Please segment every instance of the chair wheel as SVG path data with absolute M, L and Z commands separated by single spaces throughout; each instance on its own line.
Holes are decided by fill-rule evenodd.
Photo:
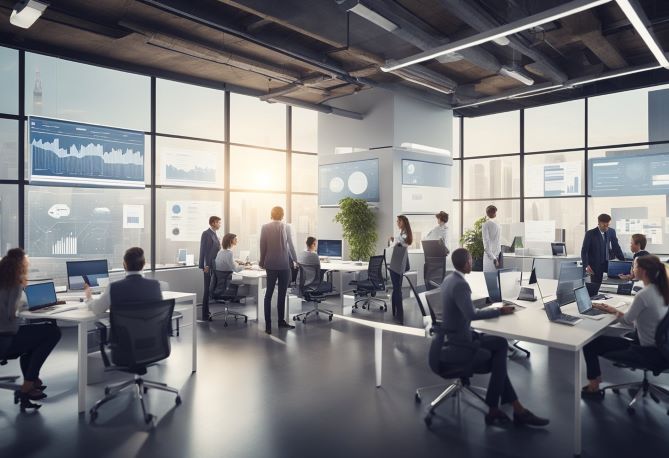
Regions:
M 420 393 L 415 393 L 415 402 L 417 403 L 421 403 L 422 400 L 420 395 L 418 394 Z
M 148 393 L 148 389 L 145 385 L 143 388 L 143 392 L 144 394 Z
M 381 311 L 385 311 L 384 306 L 380 306 L 379 310 Z
M 245 323 L 249 322 L 248 321 L 248 317 L 245 317 L 244 322 Z
M 635 413 L 635 409 L 632 407 L 628 407 L 627 409 L 627 413 L 630 415 L 634 415 Z
M 90 422 L 91 424 L 95 422 L 98 416 L 98 412 L 94 410 L 91 410 L 90 413 Z
M 293 316 L 293 319 L 292 317 L 293 321 L 297 321 L 298 317 L 297 319 L 297 316 Z
M 223 326 L 226 327 L 228 326 L 228 323 L 226 322 L 225 321 Z
M 329 315 L 329 321 L 332 321 L 333 317 L 332 315 Z
M 111 393 L 111 389 L 109 387 L 105 387 L 104 392 L 105 396 L 109 395 Z
M 177 406 L 181 404 L 182 401 L 180 396 L 178 394 L 175 399 L 175 403 Z
M 153 421 L 154 417 L 154 416 L 150 414 L 146 414 L 148 415 L 145 415 L 144 420 L 147 425 L 151 423 Z
M 302 318 L 302 321 L 305 325 L 307 321 L 305 317 L 303 320 Z

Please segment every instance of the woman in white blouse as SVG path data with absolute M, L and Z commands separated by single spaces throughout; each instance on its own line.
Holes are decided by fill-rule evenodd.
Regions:
M 390 273 L 393 289 L 391 299 L 393 315 L 396 322 L 399 324 L 404 324 L 403 316 L 402 289 L 402 273 L 393 272 L 391 269 Z M 398 215 L 397 220 L 397 226 L 398 230 L 395 236 L 389 238 L 389 246 L 399 246 L 408 247 L 413 244 L 413 237 L 411 227 L 408 218 L 403 215 Z M 409 269 L 408 255 L 405 271 Z
M 430 230 L 426 236 L 424 240 L 435 240 L 442 239 L 445 246 L 448 246 L 449 241 L 448 234 L 448 227 L 447 223 L 449 219 L 449 215 L 445 211 L 441 211 L 435 215 L 437 222 L 437 226 Z
M 486 214 L 488 218 L 482 226 L 482 234 L 484 251 L 483 262 L 483 271 L 485 272 L 494 271 L 500 267 L 499 262 L 499 258 L 501 251 L 501 241 L 500 243 L 501 230 L 500 226 L 494 220 L 498 209 L 493 205 L 489 205 L 486 209 Z

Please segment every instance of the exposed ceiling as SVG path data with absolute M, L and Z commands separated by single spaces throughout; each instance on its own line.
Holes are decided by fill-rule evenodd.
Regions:
M 522 32 L 389 72 L 380 70 L 389 61 L 400 60 L 572 2 L 564 0 L 205 0 L 68 0 L 54 1 L 36 23 L 26 31 L 8 23 L 15 0 L 0 0 L 0 44 L 147 74 L 243 92 L 266 100 L 301 105 L 331 113 L 328 100 L 372 87 L 380 87 L 447 107 L 454 106 L 461 115 L 472 116 L 526 107 L 669 81 L 669 71 L 662 68 L 583 85 L 571 84 L 599 76 L 658 64 L 656 59 L 615 1 L 537 26 Z M 632 0 L 647 17 L 649 28 L 662 49 L 669 52 L 669 0 Z M 515 94 L 520 98 L 496 100 Z M 338 111 L 345 116 L 357 114 Z

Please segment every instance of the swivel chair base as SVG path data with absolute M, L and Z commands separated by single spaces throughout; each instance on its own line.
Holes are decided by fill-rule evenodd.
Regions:
M 213 321 L 213 318 L 220 316 L 224 316 L 224 327 L 228 326 L 227 320 L 228 316 L 233 316 L 236 321 L 242 318 L 244 319 L 244 323 L 248 323 L 248 316 L 244 314 L 230 310 L 227 303 L 219 302 L 213 302 L 216 303 L 221 304 L 225 306 L 224 310 L 219 312 L 211 313 L 210 311 L 207 321 Z
M 163 383 L 153 381 L 145 380 L 139 375 L 135 375 L 133 379 L 128 380 L 118 384 L 105 387 L 105 397 L 97 402 L 89 411 L 90 417 L 90 422 L 94 423 L 98 415 L 98 409 L 103 405 L 117 396 L 121 392 L 128 387 L 133 386 L 140 401 L 145 423 L 155 427 L 155 416 L 147 411 L 143 396 L 150 388 L 173 393 L 176 395 L 175 402 L 177 406 L 181 404 L 181 399 L 177 389 L 170 387 Z
M 421 391 L 429 389 L 446 386 L 445 390 L 431 402 L 426 415 L 424 421 L 429 428 L 431 426 L 433 417 L 435 414 L 435 409 L 450 397 L 459 396 L 463 393 L 466 393 L 472 395 L 484 403 L 486 402 L 483 396 L 487 392 L 483 388 L 470 385 L 468 381 L 464 381 L 461 379 L 458 379 L 447 385 L 442 384 L 418 388 L 415 395 L 415 399 L 418 404 L 422 401 Z
M 619 394 L 621 390 L 626 388 L 633 392 L 636 390 L 632 398 L 627 407 L 627 411 L 629 415 L 633 415 L 635 412 L 635 407 L 634 407 L 641 398 L 645 398 L 649 396 L 655 403 L 659 404 L 662 397 L 669 401 L 669 389 L 659 385 L 653 384 L 648 381 L 647 374 L 648 371 L 644 371 L 644 377 L 642 381 L 607 386 L 603 388 L 604 392 L 610 390 L 617 394 Z M 669 407 L 666 414 L 669 415 Z
M 293 320 L 296 321 L 300 320 L 306 324 L 308 317 L 312 314 L 319 315 L 319 313 L 323 313 L 327 315 L 331 322 L 333 318 L 333 312 L 326 309 L 322 309 L 318 307 L 318 303 L 316 303 L 315 307 L 311 310 L 293 316 Z
M 361 308 L 366 309 L 371 311 L 371 306 L 373 302 L 380 304 L 380 311 L 386 312 L 388 309 L 386 301 L 372 296 L 373 297 L 365 297 L 361 299 L 356 300 L 352 308 L 352 313 L 358 308 L 358 304 L 362 302 Z

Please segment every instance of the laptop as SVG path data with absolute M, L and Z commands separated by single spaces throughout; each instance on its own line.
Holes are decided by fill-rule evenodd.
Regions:
M 592 302 L 587 288 L 585 285 L 574 290 L 575 297 L 578 310 L 581 315 L 594 316 L 603 315 L 607 313 L 601 310 L 597 309 L 592 306 Z
M 551 247 L 552 255 L 555 256 L 567 256 L 566 245 L 565 243 L 561 242 L 553 242 L 551 243 Z
M 608 261 L 607 278 L 603 280 L 604 283 L 615 284 L 626 283 L 631 282 L 628 280 L 624 280 L 620 278 L 619 279 L 620 275 L 625 275 L 630 274 L 632 267 L 632 261 L 624 261 L 612 260 Z
M 543 301 L 543 295 L 540 288 L 539 283 L 537 283 L 537 287 L 539 292 L 539 296 L 543 302 L 545 311 L 549 321 L 566 325 L 572 326 L 582 320 L 581 318 L 570 315 L 565 314 L 561 312 L 560 305 L 557 299 L 553 300 L 547 302 Z
M 27 298 L 28 308 L 29 312 L 36 312 L 41 313 L 51 311 L 56 309 L 56 305 L 64 304 L 64 301 L 58 301 L 55 290 L 55 286 L 53 282 L 46 282 L 35 284 L 27 285 L 24 289 Z

